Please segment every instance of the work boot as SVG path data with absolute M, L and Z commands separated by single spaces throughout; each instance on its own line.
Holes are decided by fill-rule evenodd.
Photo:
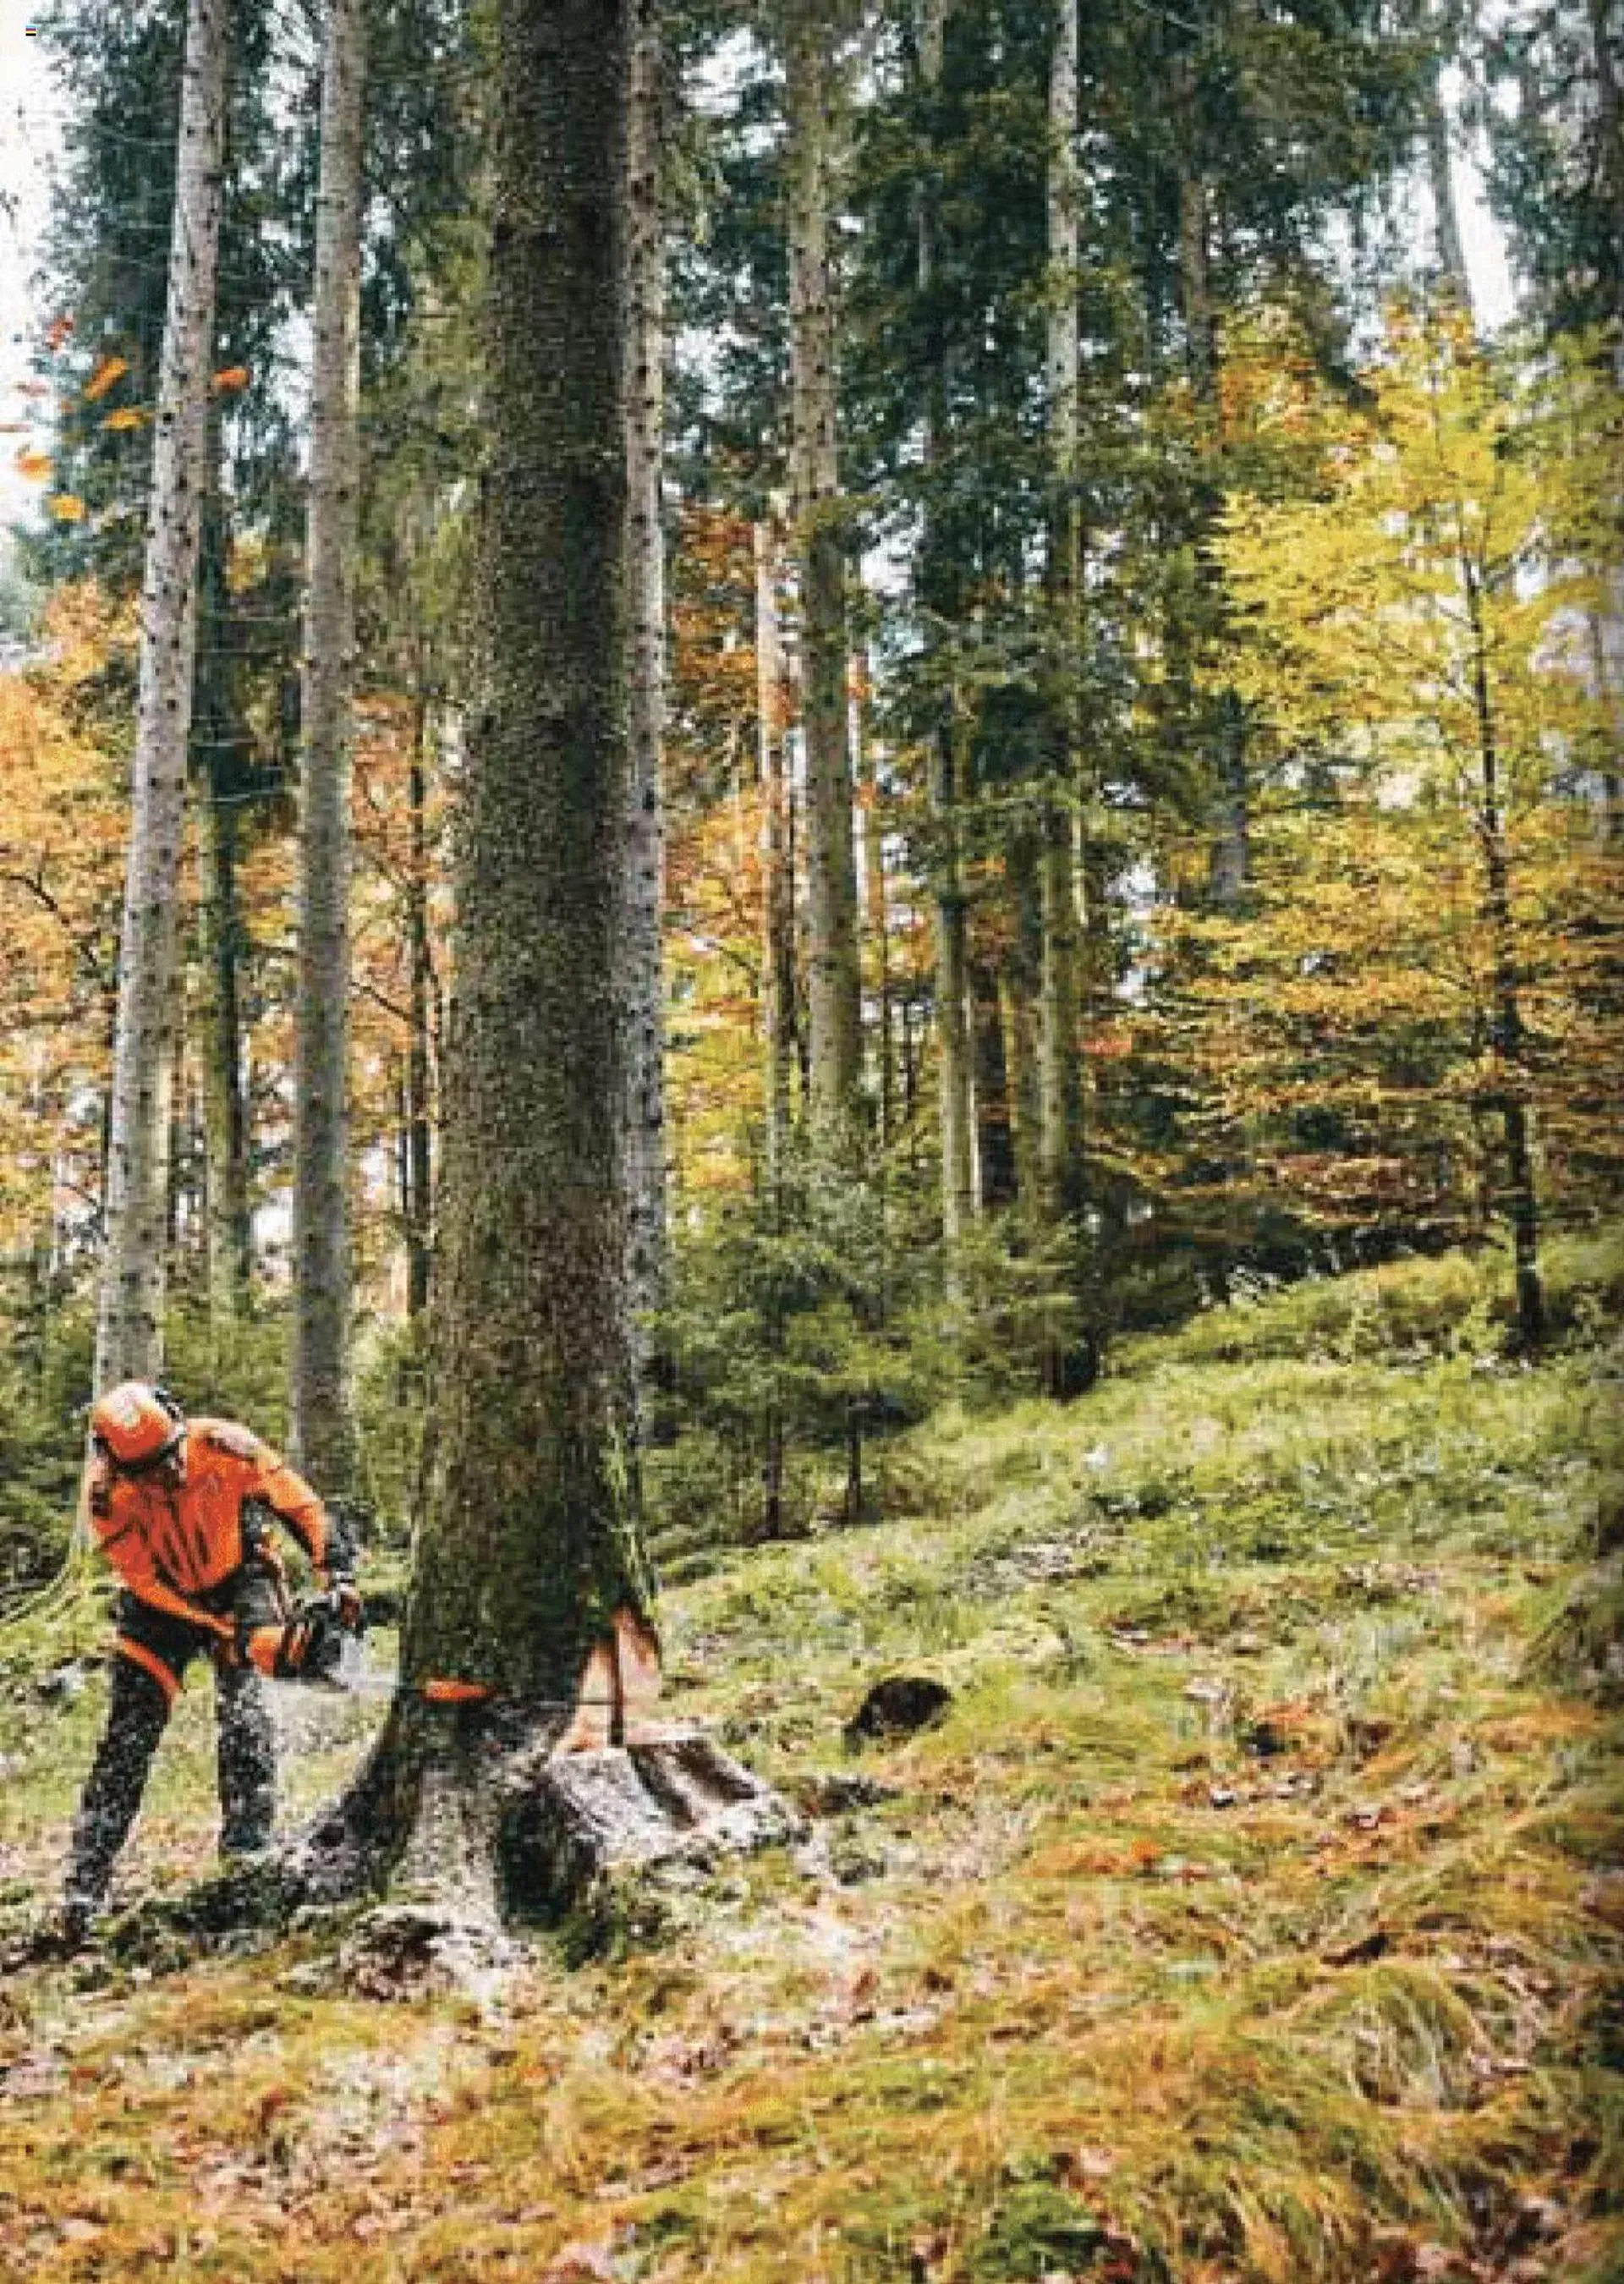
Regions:
M 70 1958 L 83 1951 L 91 1941 L 96 1922 L 100 1914 L 98 1906 L 88 1898 L 70 1894 L 61 1904 L 46 1930 L 40 1947 L 45 1956 Z

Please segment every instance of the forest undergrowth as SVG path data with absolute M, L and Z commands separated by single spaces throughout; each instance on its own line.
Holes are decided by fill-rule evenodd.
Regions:
M 671 1700 L 802 1803 L 813 1837 L 637 1909 L 542 1936 L 488 2000 L 420 1990 L 357 1991 L 340 1919 L 313 1920 L 254 1950 L 121 1952 L 15 1970 L 0 1989 L 0 2272 L 9 2280 L 228 2279 L 245 2284 L 900 2280 L 923 2284 L 1086 2278 L 1136 2284 L 1402 2284 L 1410 2278 L 1601 2284 L 1624 2275 L 1624 1879 L 1616 1721 L 1624 1686 L 1624 1454 L 1616 1245 L 1590 1240 L 1552 1262 L 1562 1341 L 1537 1369 L 1502 1358 L 1486 1304 L 1493 1263 L 1411 1263 L 1261 1299 L 1123 1350 L 1087 1400 L 939 1416 L 885 1454 L 894 1520 L 741 1553 L 666 1600 Z M 38 1920 L 101 1714 L 100 1615 L 81 1600 L 0 1640 L 0 1938 Z M 198 1686 L 183 1700 L 125 1872 L 129 1894 L 179 1885 L 206 1867 L 213 1841 L 211 1709 Z M 289 1698 L 289 1814 L 329 1793 L 355 1757 L 376 1701 Z M 926 1674 L 952 1693 L 934 1726 L 854 1748 L 846 1727 L 874 1680 Z

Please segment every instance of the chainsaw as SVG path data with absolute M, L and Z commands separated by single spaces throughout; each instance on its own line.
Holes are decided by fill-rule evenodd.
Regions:
M 355 1686 L 355 1652 L 365 1630 L 364 1610 L 352 1586 L 337 1584 L 295 1605 L 290 1598 L 285 1565 L 264 1529 L 262 1517 L 245 1512 L 245 1545 L 247 1558 L 237 1604 L 237 1656 L 269 1678 L 345 1692 Z

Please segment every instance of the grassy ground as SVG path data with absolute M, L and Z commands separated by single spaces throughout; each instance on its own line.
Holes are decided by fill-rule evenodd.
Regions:
M 97 1958 L 15 1975 L 0 1993 L 0 2274 L 10 2280 L 179 2278 L 390 2284 L 466 2280 L 1308 2280 L 1624 2279 L 1624 1861 L 1612 1708 L 1624 1691 L 1616 1576 L 1594 1557 L 1619 1525 L 1620 1358 L 1599 1301 L 1617 1257 L 1594 1247 L 1558 1263 L 1566 1346 L 1536 1372 L 1495 1360 L 1480 1266 L 1425 1263 L 1289 1294 L 1132 1351 L 1086 1403 L 935 1421 L 886 1462 L 907 1519 L 748 1555 L 668 1605 L 672 1698 L 820 1812 L 809 1847 L 741 1866 L 643 1940 L 578 1965 L 548 1944 L 502 2002 L 366 2002 L 344 1992 L 330 1929 L 154 1974 Z M 0 1681 L 0 1930 L 41 1908 L 100 1715 L 100 1687 L 51 1700 L 20 1668 Z M 202 1688 L 185 1701 L 128 1870 L 137 1889 L 189 1877 L 210 1847 L 208 1710 Z M 940 1726 L 854 1757 L 841 1731 L 871 1681 L 894 1671 L 930 1672 L 954 1692 Z M 375 1706 L 303 1710 L 298 1801 L 336 1782 Z M 70 1614 L 35 1658 L 71 1648 L 85 1619 Z

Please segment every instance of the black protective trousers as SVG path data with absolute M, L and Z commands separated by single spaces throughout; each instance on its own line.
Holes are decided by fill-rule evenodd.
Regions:
M 120 1600 L 117 1615 L 119 1645 L 113 1661 L 106 1723 L 72 1828 L 66 1901 L 93 1912 L 103 1907 L 116 1861 L 138 1812 L 152 1763 L 186 1669 L 200 1655 L 215 1666 L 217 1785 L 221 1807 L 220 1849 L 223 1857 L 255 1850 L 268 1844 L 275 1819 L 276 1737 L 267 1685 L 256 1669 L 223 1660 L 216 1634 L 154 1608 L 127 1592 Z M 241 1577 L 208 1598 L 226 1615 L 259 1598 Z M 175 1684 L 171 1689 L 153 1669 L 155 1665 Z

